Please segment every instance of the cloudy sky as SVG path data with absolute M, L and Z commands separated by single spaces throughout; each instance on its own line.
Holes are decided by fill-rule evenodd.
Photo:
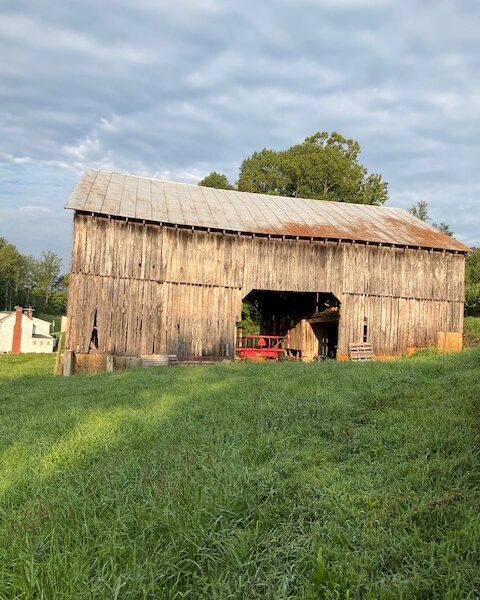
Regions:
M 449 222 L 461 241 L 480 246 L 480 3 L 476 0 L 266 0 L 262 1 L 192 0 L 53 0 L 47 4 L 34 0 L 19 0 L 2 4 L 0 26 L 0 232 L 23 252 L 37 254 L 49 248 L 61 254 L 68 269 L 71 215 L 62 208 L 82 169 L 99 166 L 193 183 L 213 169 L 225 172 L 234 182 L 243 157 L 264 147 L 284 148 L 319 130 L 337 131 L 361 142 L 363 164 L 389 181 L 390 206 L 408 207 L 419 200 L 428 200 L 433 220 Z

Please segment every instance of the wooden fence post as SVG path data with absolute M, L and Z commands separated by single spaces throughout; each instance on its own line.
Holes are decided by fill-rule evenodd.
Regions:
M 54 371 L 54 375 L 60 375 L 62 371 L 61 364 L 61 359 L 65 346 L 66 332 L 61 332 L 59 336 L 58 344 L 56 354 L 56 358 Z
M 66 376 L 70 376 L 74 371 L 74 365 L 75 355 L 73 350 L 65 350 L 64 354 L 63 369 L 63 375 Z

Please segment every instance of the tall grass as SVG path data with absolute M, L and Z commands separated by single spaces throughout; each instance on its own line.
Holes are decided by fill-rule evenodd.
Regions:
M 466 347 L 480 347 L 480 317 L 466 317 L 464 321 L 464 343 Z
M 480 588 L 480 551 L 478 429 L 480 386 L 480 351 L 448 356 L 429 355 L 382 364 L 248 364 L 153 369 L 53 379 L 51 357 L 2 357 L 0 368 L 0 598 L 89 599 L 103 598 L 280 599 L 460 599 L 477 598 Z

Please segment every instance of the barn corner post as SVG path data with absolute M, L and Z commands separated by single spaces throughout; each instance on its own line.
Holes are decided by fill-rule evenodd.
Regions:
M 340 318 L 338 330 L 338 336 L 337 353 L 336 358 L 340 361 L 344 361 L 348 360 L 348 331 L 349 309 L 347 295 L 343 293 L 339 294 L 340 306 Z
M 76 305 L 79 300 L 77 293 L 77 289 L 75 276 L 76 266 L 76 262 L 75 258 L 78 252 L 77 217 L 76 211 L 74 211 L 72 221 L 71 247 L 70 258 L 70 279 L 68 291 L 67 312 L 67 326 L 66 330 L 61 337 L 57 351 L 58 357 L 57 364 L 55 368 L 57 374 L 61 372 L 64 376 L 68 376 L 74 373 L 76 365 L 75 353 L 73 345 L 74 339 L 73 331 L 76 326 Z
M 107 355 L 114 355 L 114 365 L 136 361 L 139 357 L 176 355 L 179 360 L 217 360 L 236 356 L 236 325 L 241 318 L 242 299 L 253 294 L 261 314 L 262 334 L 284 336 L 297 328 L 295 355 L 311 359 L 335 355 L 339 359 L 348 359 L 349 345 L 367 340 L 380 356 L 398 356 L 411 348 L 438 345 L 438 332 L 461 333 L 463 317 L 463 267 L 465 246 L 398 209 L 257 195 L 243 192 L 234 193 L 104 171 L 90 171 L 86 173 L 66 206 L 74 210 L 66 350 L 74 353 L 78 360 L 107 367 Z

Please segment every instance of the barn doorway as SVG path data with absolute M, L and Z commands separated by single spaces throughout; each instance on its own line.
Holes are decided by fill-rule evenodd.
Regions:
M 289 354 L 292 358 L 298 358 L 302 360 L 314 360 L 336 357 L 338 341 L 338 331 L 340 316 L 340 304 L 337 298 L 330 292 L 306 292 L 259 290 L 252 290 L 243 300 L 243 316 L 248 315 L 248 324 L 250 328 L 246 333 L 255 333 L 266 336 L 287 336 Z

